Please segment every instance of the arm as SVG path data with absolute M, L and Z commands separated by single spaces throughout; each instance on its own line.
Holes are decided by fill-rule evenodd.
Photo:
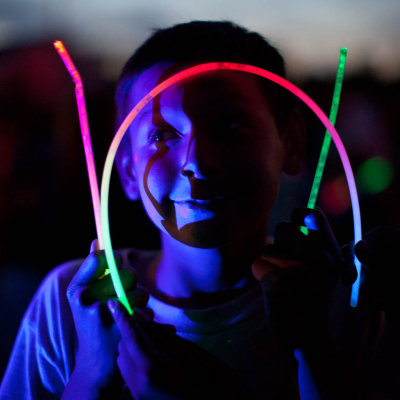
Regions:
M 0 394 L 0 399 L 41 400 L 47 400 L 60 398 L 73 368 L 75 357 L 75 333 L 70 309 L 65 294 L 67 286 L 81 264 L 81 260 L 75 260 L 56 267 L 44 280 L 32 300 L 23 318 L 6 371 L 1 383 Z
M 261 283 L 264 295 L 264 301 L 267 321 L 278 346 L 287 354 L 289 359 L 294 356 L 297 362 L 297 373 L 300 394 L 302 399 L 358 399 L 359 395 L 346 369 L 328 329 L 327 312 L 330 294 L 342 269 L 341 254 L 326 218 L 321 212 L 315 210 L 297 209 L 293 214 L 291 223 L 282 223 L 276 228 L 274 245 L 267 247 L 263 258 L 253 264 L 253 274 Z M 309 227 L 309 236 L 304 236 L 298 227 L 305 224 Z
M 393 323 L 398 326 L 400 325 L 399 311 L 400 305 L 400 298 L 397 293 L 400 274 L 398 256 L 400 245 L 400 230 L 396 228 L 387 226 L 380 226 L 365 234 L 362 240 L 356 244 L 354 251 L 356 255 L 363 265 L 362 276 L 362 280 L 363 284 L 360 291 L 360 306 L 369 313 L 374 313 L 378 311 L 384 311 Z
M 302 345 L 294 350 L 294 355 L 298 364 L 298 369 L 297 374 L 299 387 L 301 395 L 301 399 L 342 399 L 355 400 L 361 398 L 358 388 L 347 370 L 345 362 L 331 335 L 328 331 L 325 335 L 321 334 L 311 339 L 312 345 Z
M 62 396 L 63 400 L 82 398 L 89 400 L 109 398 L 112 393 L 118 393 L 122 390 L 123 384 L 116 364 L 118 343 L 120 339 L 120 334 L 109 313 L 106 305 L 106 301 L 116 296 L 110 275 L 103 277 L 106 266 L 105 252 L 95 251 L 87 257 L 68 287 L 67 296 L 71 308 L 78 339 L 78 348 L 75 366 Z M 147 302 L 148 297 L 146 293 L 135 286 L 136 280 L 132 270 L 120 269 L 120 276 L 128 297 L 136 307 L 144 307 Z

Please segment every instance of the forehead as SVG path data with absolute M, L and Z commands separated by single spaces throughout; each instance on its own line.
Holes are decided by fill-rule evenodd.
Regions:
M 260 86 L 260 79 L 248 73 L 235 71 L 213 71 L 211 72 L 203 73 L 177 83 L 165 90 L 161 94 L 161 105 L 182 105 L 183 99 L 187 104 L 194 103 L 205 103 L 210 102 L 210 108 L 223 105 L 238 108 L 245 107 L 270 108 L 266 97 Z M 136 104 L 156 86 L 178 70 L 172 63 L 162 62 L 154 65 L 140 73 L 135 79 L 131 87 L 128 99 L 130 108 Z

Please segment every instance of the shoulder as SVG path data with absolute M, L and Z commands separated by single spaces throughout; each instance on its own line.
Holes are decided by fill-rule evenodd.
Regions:
M 33 301 L 38 298 L 45 296 L 58 296 L 66 293 L 66 290 L 69 284 L 84 261 L 84 258 L 79 258 L 65 262 L 59 265 L 50 271 L 44 279 L 38 289 Z M 125 248 L 116 251 L 122 255 L 123 261 L 123 266 L 140 270 L 145 267 L 155 258 L 158 253 L 158 250 L 146 250 L 131 248 Z
M 73 368 L 76 346 L 75 334 L 72 316 L 66 296 L 66 288 L 77 270 L 81 264 L 82 260 L 74 260 L 62 264 L 52 270 L 41 283 L 23 317 L 0 390 L 0 398 L 9 399 L 17 398 L 22 399 L 51 399 L 60 397 Z
M 84 259 L 75 259 L 59 265 L 49 272 L 40 285 L 32 300 L 28 311 L 36 306 L 40 305 L 47 309 L 52 308 L 61 301 L 66 300 L 66 289 L 82 263 Z

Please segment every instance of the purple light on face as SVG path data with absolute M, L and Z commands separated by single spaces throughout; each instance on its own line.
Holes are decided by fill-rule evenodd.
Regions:
M 101 190 L 102 223 L 103 227 L 105 251 L 109 266 L 116 269 L 115 261 L 113 255 L 109 228 L 108 213 L 108 196 L 111 171 L 115 156 L 120 143 L 125 133 L 132 122 L 143 108 L 156 96 L 169 87 L 181 81 L 193 76 L 211 71 L 222 70 L 242 71 L 263 77 L 274 82 L 294 94 L 310 108 L 322 122 L 334 141 L 343 165 L 349 189 L 353 211 L 354 233 L 354 243 L 357 243 L 361 238 L 361 219 L 357 192 L 353 172 L 346 152 L 343 144 L 336 130 L 327 117 L 320 108 L 313 100 L 297 87 L 283 78 L 266 70 L 251 65 L 223 62 L 215 62 L 198 65 L 181 71 L 162 82 L 154 88 L 136 104 L 125 118 L 114 137 L 108 152 L 104 166 Z M 353 286 L 351 301 L 352 306 L 357 306 L 361 264 L 355 259 L 358 275 L 357 279 Z

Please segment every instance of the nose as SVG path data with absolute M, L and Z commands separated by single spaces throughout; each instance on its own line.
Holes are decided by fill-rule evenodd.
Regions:
M 192 130 L 185 151 L 185 156 L 182 164 L 181 173 L 184 176 L 195 179 L 206 179 L 212 176 L 218 170 L 217 162 L 217 158 L 215 154 L 215 151 L 209 143 L 207 144 L 205 140 L 200 141 Z

